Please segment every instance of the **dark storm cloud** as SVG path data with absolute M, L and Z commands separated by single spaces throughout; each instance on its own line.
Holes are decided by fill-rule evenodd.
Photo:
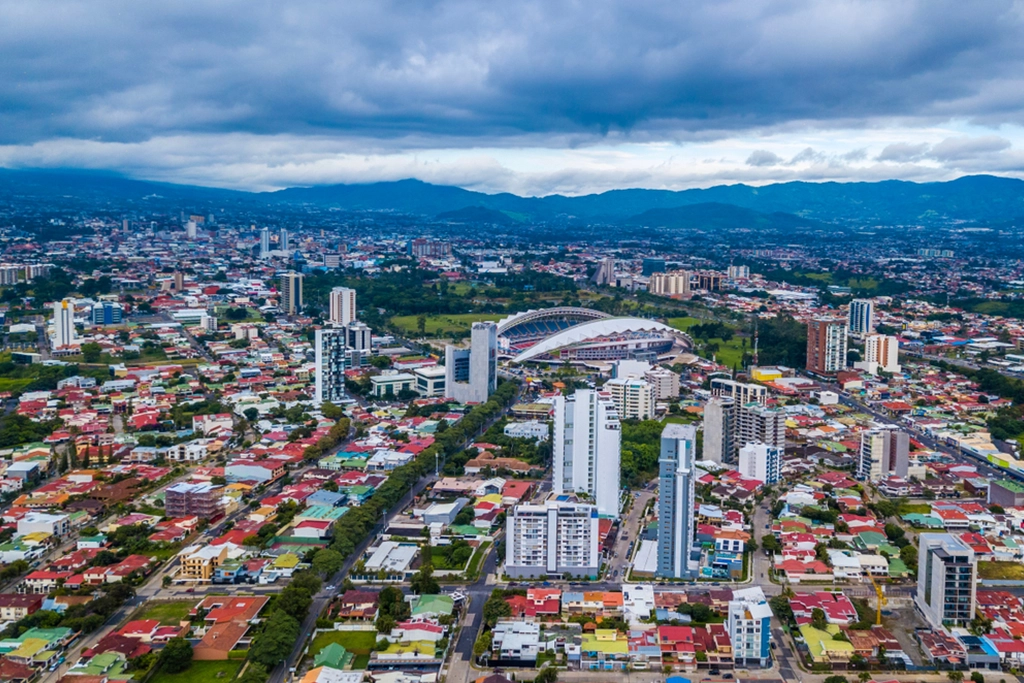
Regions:
M 945 120 L 953 116 L 985 123 L 1024 123 L 1024 88 L 1018 87 L 1024 46 L 1021 14 L 1009 0 L 979 4 L 940 0 L 909 2 L 681 1 L 536 0 L 492 3 L 463 0 L 251 3 L 241 1 L 168 3 L 38 0 L 0 3 L 0 144 L 25 144 L 55 137 L 126 142 L 179 134 L 240 132 L 257 134 L 334 135 L 385 141 L 413 137 L 431 144 L 472 145 L 498 140 L 601 136 L 613 131 L 648 138 L 692 139 L 788 125 L 869 125 L 878 119 Z M 964 154 L 952 145 L 940 154 Z

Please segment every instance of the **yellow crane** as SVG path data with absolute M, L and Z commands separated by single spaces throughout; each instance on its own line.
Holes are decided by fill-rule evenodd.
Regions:
M 876 625 L 881 625 L 882 607 L 887 604 L 887 600 L 881 587 L 876 582 L 873 576 L 869 572 L 868 577 L 875 590 L 877 597 Z

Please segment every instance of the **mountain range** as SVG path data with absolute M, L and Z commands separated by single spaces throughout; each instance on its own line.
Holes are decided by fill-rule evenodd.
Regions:
M 1008 226 L 1024 225 L 1024 180 L 980 175 L 943 182 L 921 183 L 898 181 L 839 183 L 788 182 L 757 187 L 741 184 L 678 191 L 626 189 L 581 196 L 521 197 L 510 193 L 487 194 L 450 186 L 435 185 L 416 180 L 290 188 L 272 192 L 259 193 L 137 180 L 111 174 L 78 171 L 20 170 L 0 169 L 0 202 L 74 198 L 82 202 L 139 204 L 152 200 L 177 203 L 187 211 L 190 204 L 243 204 L 253 206 L 313 205 L 355 211 L 380 211 L 425 216 L 454 223 L 483 223 L 503 225 L 542 222 L 579 222 L 688 228 L 757 227 L 799 228 L 831 223 L 864 226 L 937 225 Z

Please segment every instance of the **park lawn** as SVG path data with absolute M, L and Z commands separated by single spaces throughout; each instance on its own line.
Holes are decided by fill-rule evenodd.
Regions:
M 159 621 L 161 625 L 178 625 L 181 621 L 186 620 L 195 601 L 187 601 L 156 602 L 147 608 L 138 618 L 139 620 L 148 619 L 155 619 Z
M 425 331 L 427 335 L 436 335 L 440 332 L 445 333 L 469 331 L 473 322 L 488 321 L 496 321 L 502 318 L 502 314 L 438 314 L 438 315 L 425 315 Z M 419 334 L 417 320 L 420 316 L 413 315 L 391 317 L 391 323 L 408 334 L 413 335 Z
M 315 637 L 309 652 L 314 656 L 320 652 L 323 648 L 332 643 L 338 643 L 356 656 L 364 655 L 368 657 L 377 641 L 377 632 L 372 631 L 332 631 L 320 633 Z
M 259 322 L 263 321 L 262 316 L 258 310 L 250 307 L 246 307 L 247 316 L 243 319 L 236 319 L 230 318 L 226 315 L 226 311 L 230 308 L 240 308 L 240 306 L 221 306 L 215 308 L 215 314 L 219 320 L 230 323 L 251 322 Z
M 186 671 L 175 674 L 168 674 L 160 670 L 151 678 L 149 683 L 210 683 L 227 683 L 236 678 L 244 662 L 243 660 L 226 660 L 222 661 L 193 661 L 191 665 Z
M 446 570 L 459 570 L 463 569 L 463 566 L 450 566 L 445 555 L 445 548 L 438 546 L 431 546 L 431 558 L 432 564 L 435 569 Z
M 921 514 L 926 515 L 931 513 L 931 506 L 928 504 L 918 504 L 902 503 L 899 508 L 899 515 L 912 514 Z
M 978 563 L 978 576 L 982 579 L 1007 580 L 1024 580 L 1024 565 L 1016 562 L 987 561 Z
M 490 541 L 484 541 L 475 551 L 468 565 L 467 573 L 472 576 L 477 574 L 480 568 L 480 565 L 483 559 L 487 554 L 490 545 Z
M 851 278 L 846 285 L 854 289 L 874 290 L 878 288 L 879 282 L 873 278 L 868 277 L 866 278 Z
M 663 422 L 666 424 L 691 424 L 700 422 L 701 418 L 698 414 L 685 413 L 675 415 L 670 415 L 664 418 Z
M 370 654 L 360 654 L 355 656 L 352 661 L 352 670 L 365 670 L 368 666 L 370 659 Z
M 687 316 L 683 317 L 667 318 L 667 323 L 669 326 L 684 332 L 688 330 L 692 326 L 703 322 L 699 319 L 691 316 Z

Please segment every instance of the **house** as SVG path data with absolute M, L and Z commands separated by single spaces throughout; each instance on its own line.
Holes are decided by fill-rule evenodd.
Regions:
M 40 595 L 6 594 L 0 594 L 0 621 L 17 621 L 37 611 L 42 608 L 44 598 Z
M 338 618 L 365 621 L 372 621 L 376 619 L 377 611 L 378 596 L 377 592 L 354 589 L 347 591 L 337 599 L 337 606 L 336 614 Z

